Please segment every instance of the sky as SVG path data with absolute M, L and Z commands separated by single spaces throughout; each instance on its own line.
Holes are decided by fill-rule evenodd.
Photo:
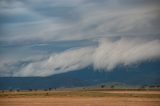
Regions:
M 128 66 L 141 63 L 147 61 L 156 60 L 160 60 L 160 0 L 0 0 L 0 76 L 15 77 L 41 76 L 43 77 L 66 72 L 73 71 L 84 68 L 91 65 L 93 66 L 95 70 L 100 70 L 111 71 L 119 65 Z

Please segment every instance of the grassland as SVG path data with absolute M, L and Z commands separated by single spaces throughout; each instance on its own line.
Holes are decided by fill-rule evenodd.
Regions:
M 25 91 L 0 91 L 0 106 L 160 106 L 160 91 L 158 90 L 153 90 L 127 89 L 123 90 L 125 89 L 63 89 L 59 90 L 53 90 L 45 91 L 47 90 Z
M 118 90 L 106 89 L 93 89 L 81 90 L 77 90 L 73 89 L 71 90 L 54 90 L 46 91 L 42 90 L 32 91 L 24 91 L 26 90 L 20 91 L 0 91 L 0 97 L 26 97 L 30 96 L 34 97 L 38 96 L 36 97 L 130 97 L 147 98 L 160 98 L 160 91 L 158 90 L 139 90 L 135 89 L 137 90 L 129 89 L 125 90 L 121 89 L 123 90 L 117 89 Z

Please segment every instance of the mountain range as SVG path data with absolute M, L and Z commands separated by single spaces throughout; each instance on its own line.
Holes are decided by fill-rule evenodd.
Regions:
M 85 68 L 65 73 L 54 75 L 46 77 L 0 77 L 0 89 L 40 89 L 57 88 L 62 87 L 66 88 L 71 87 L 79 87 L 92 86 L 104 83 L 112 83 L 116 82 L 134 86 L 139 85 L 151 85 L 155 84 L 159 85 L 160 83 L 160 76 L 159 78 L 160 72 L 160 61 L 147 61 L 149 62 L 145 62 L 128 66 L 126 67 L 120 65 L 114 69 L 110 71 L 104 70 L 95 70 L 92 65 Z

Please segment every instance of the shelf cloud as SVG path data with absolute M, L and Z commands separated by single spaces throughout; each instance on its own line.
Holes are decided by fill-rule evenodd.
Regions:
M 146 61 L 159 59 L 160 55 L 160 1 L 158 0 L 44 0 L 0 0 L 0 72 L 0 76 L 47 76 L 81 69 L 91 65 L 93 66 L 95 70 L 102 70 L 111 71 L 119 65 L 126 66 L 139 63 Z
M 119 65 L 127 66 L 130 65 L 142 62 L 147 60 L 158 59 L 160 58 L 160 40 L 158 39 L 151 40 L 135 38 L 121 38 L 116 40 L 110 39 L 100 39 L 98 45 L 71 49 L 58 53 L 57 53 L 50 55 L 46 58 L 36 61 L 30 62 L 24 65 L 19 69 L 18 68 L 16 72 L 12 72 L 12 70 L 4 74 L 7 76 L 47 76 L 66 72 L 79 70 L 88 66 L 93 65 L 94 68 L 98 70 L 102 69 L 107 71 L 111 71 L 116 67 Z M 1 72 L 2 76 L 4 72 Z

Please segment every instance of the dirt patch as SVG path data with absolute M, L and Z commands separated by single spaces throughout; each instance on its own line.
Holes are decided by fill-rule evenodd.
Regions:
M 116 93 L 121 94 L 160 94 L 160 91 L 102 91 L 100 92 L 111 93 L 115 93 L 118 94 Z
M 117 97 L 24 97 L 26 98 L 20 97 L 22 98 L 0 98 L 0 106 L 160 106 L 160 100 L 159 98 L 155 99 L 151 98 L 135 98 Z

